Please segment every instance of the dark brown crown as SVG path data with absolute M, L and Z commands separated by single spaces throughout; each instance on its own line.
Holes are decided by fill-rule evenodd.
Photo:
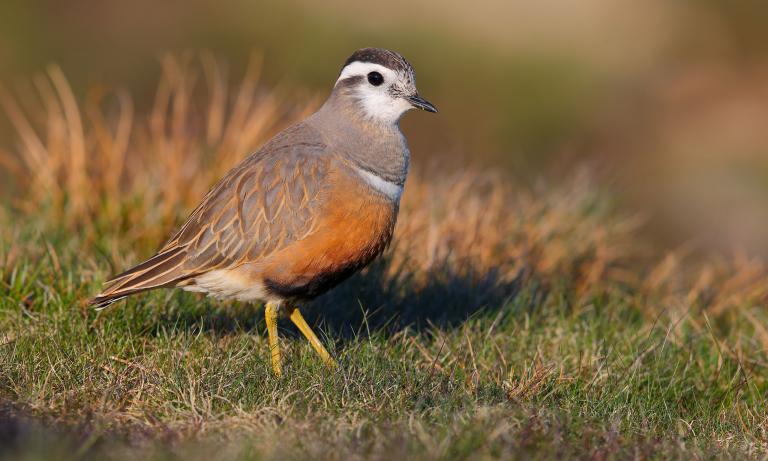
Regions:
M 406 59 L 397 53 L 386 49 L 378 48 L 363 48 L 356 51 L 348 58 L 343 67 L 355 62 L 366 62 L 378 64 L 400 73 L 407 74 L 413 73 L 413 69 Z

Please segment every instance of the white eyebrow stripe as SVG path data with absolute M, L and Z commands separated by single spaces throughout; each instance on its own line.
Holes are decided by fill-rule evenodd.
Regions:
M 360 168 L 354 167 L 355 171 L 373 188 L 386 196 L 392 200 L 397 201 L 400 199 L 404 188 L 398 184 L 388 181 L 375 174 Z
M 397 77 L 396 73 L 392 70 L 388 68 L 378 64 L 366 62 L 355 61 L 344 67 L 337 81 L 343 80 L 352 76 L 359 76 L 366 75 L 372 71 L 376 71 L 387 77 L 386 80 L 391 81 L 395 80 Z

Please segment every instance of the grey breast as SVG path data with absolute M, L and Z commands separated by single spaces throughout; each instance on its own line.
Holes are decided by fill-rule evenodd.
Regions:
M 410 155 L 407 142 L 398 125 L 389 126 L 369 123 L 361 117 L 358 108 L 354 106 L 354 102 L 344 98 L 335 91 L 322 108 L 306 120 L 307 125 L 315 127 L 329 151 L 341 156 L 355 166 L 371 173 L 388 182 L 403 186 L 406 179 L 409 167 Z

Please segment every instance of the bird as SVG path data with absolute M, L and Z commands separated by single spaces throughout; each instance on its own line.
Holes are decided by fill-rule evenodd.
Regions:
M 283 130 L 229 171 L 205 196 L 184 223 L 154 256 L 106 281 L 104 289 L 89 302 L 100 310 L 130 295 L 161 288 L 180 288 L 217 298 L 263 303 L 273 373 L 283 375 L 277 328 L 278 318 L 287 317 L 296 325 L 326 365 L 334 369 L 338 365 L 304 319 L 298 305 L 319 296 L 375 260 L 391 242 L 410 162 L 410 150 L 400 127 L 401 116 L 413 108 L 435 113 L 436 107 L 418 94 L 414 69 L 400 53 L 381 48 L 363 48 L 355 51 L 344 63 L 327 100 L 314 114 Z

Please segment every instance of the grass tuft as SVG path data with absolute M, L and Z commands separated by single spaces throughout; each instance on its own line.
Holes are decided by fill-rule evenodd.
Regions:
M 161 291 L 138 296 L 98 313 L 83 303 L 107 276 L 149 255 L 226 170 L 273 133 L 311 110 L 258 84 L 259 61 L 256 57 L 239 84 L 229 85 L 224 66 L 205 53 L 198 57 L 165 57 L 153 107 L 140 114 L 127 94 L 94 89 L 82 103 L 76 100 L 62 72 L 55 67 L 33 81 L 36 97 L 21 98 L 3 89 L 0 100 L 19 137 L 15 149 L 0 151 L 1 163 L 14 171 L 15 187 L 0 215 L 0 256 L 0 458 L 198 459 L 295 458 L 345 459 L 411 457 L 431 459 L 629 458 L 708 458 L 759 457 L 766 450 L 767 320 L 768 272 L 762 262 L 738 255 L 725 259 L 685 248 L 662 253 L 643 243 L 638 219 L 615 211 L 607 191 L 582 172 L 559 184 L 526 190 L 489 171 L 414 173 L 408 181 L 394 243 L 382 259 L 338 288 L 310 304 L 308 316 L 342 366 L 331 374 L 289 325 L 281 325 L 286 365 L 282 379 L 271 375 L 264 328 L 258 306 L 216 302 L 185 292 Z

